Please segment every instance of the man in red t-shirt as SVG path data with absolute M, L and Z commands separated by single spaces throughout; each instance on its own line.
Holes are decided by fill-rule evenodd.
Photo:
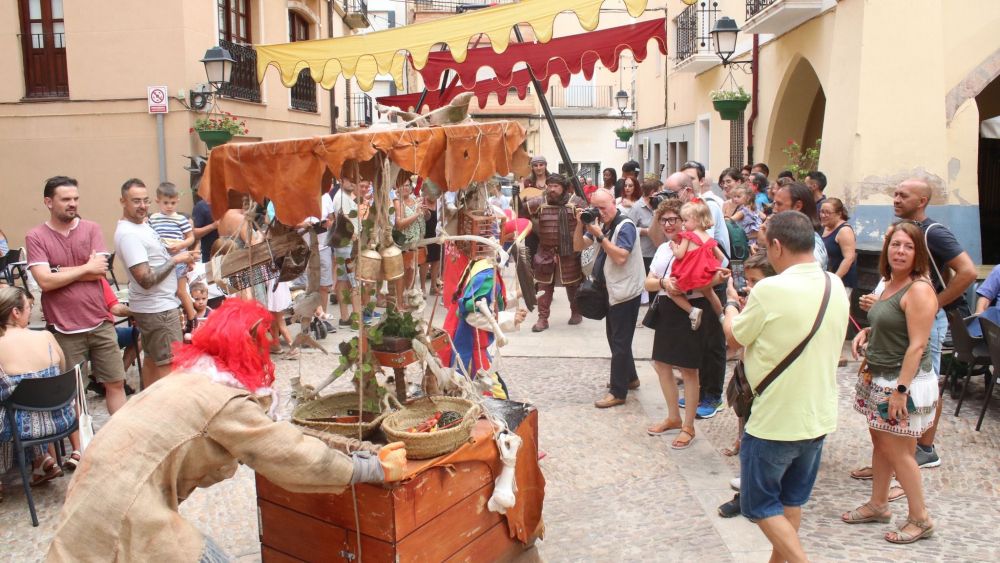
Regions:
M 63 351 L 67 368 L 89 359 L 95 378 L 105 386 L 108 412 L 112 414 L 125 404 L 124 380 L 125 376 L 113 323 L 108 319 L 108 310 L 101 284 L 108 269 L 108 253 L 98 224 L 78 217 L 79 192 L 77 180 L 64 176 L 57 176 L 47 180 L 43 192 L 45 205 L 50 211 L 50 218 L 27 233 L 26 240 L 29 269 L 42 291 L 42 308 L 47 324 Z

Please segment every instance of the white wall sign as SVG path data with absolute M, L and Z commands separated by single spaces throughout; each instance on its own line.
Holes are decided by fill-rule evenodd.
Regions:
M 168 113 L 169 109 L 168 104 L 168 91 L 166 86 L 147 86 L 147 97 L 148 113 L 153 114 L 163 113 L 162 114 Z

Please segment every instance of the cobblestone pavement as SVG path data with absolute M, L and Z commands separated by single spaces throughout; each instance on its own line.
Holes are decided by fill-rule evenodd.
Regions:
M 512 336 L 501 367 L 514 399 L 535 402 L 540 412 L 540 447 L 547 455 L 541 462 L 547 481 L 545 509 L 546 537 L 523 559 L 553 561 L 766 561 L 771 548 L 757 527 L 742 518 L 722 519 L 716 515 L 716 507 L 733 496 L 727 482 L 738 473 L 736 460 L 718 454 L 718 449 L 732 444 L 737 422 L 729 409 L 696 424 L 697 438 L 691 448 L 680 452 L 669 449 L 670 437 L 647 437 L 645 427 L 666 413 L 654 372 L 647 361 L 652 332 L 637 328 L 635 348 L 642 385 L 621 408 L 596 410 L 591 402 L 604 395 L 610 365 L 602 323 L 587 321 L 579 327 L 567 327 L 564 299 L 557 295 L 551 330 L 533 335 L 526 327 Z M 946 395 L 938 447 L 944 464 L 922 472 L 930 510 L 939 530 L 934 537 L 911 546 L 892 546 L 880 537 L 891 526 L 878 524 L 848 526 L 839 522 L 839 514 L 866 501 L 869 483 L 849 479 L 848 470 L 867 464 L 871 449 L 863 419 L 851 407 L 856 363 L 840 369 L 840 425 L 826 441 L 821 469 L 811 502 L 805 506 L 801 535 L 809 556 L 815 561 L 998 561 L 996 536 L 1000 515 L 1000 402 L 988 413 L 981 433 L 973 430 L 982 402 L 982 379 L 973 383 L 960 417 L 953 417 L 955 402 Z M 181 513 L 238 559 L 252 562 L 260 558 L 252 471 L 241 467 L 236 477 L 209 489 L 198 490 L 181 507 Z M 33 561 L 41 558 L 54 531 L 68 476 L 34 490 L 41 526 L 32 528 L 16 471 L 4 477 L 6 500 L 0 507 L 0 538 L 4 560 Z M 280 389 L 287 390 L 289 377 L 300 372 L 305 382 L 316 382 L 333 368 L 335 357 L 307 350 L 300 361 L 278 360 Z M 103 401 L 89 395 L 99 425 L 107 420 Z M 891 505 L 896 518 L 905 518 L 905 501 Z M 351 332 L 341 332 L 323 342 L 328 349 Z M 348 381 L 340 381 L 329 392 L 348 388 Z

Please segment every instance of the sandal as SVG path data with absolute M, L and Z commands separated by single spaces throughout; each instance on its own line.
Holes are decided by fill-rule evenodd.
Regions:
M 81 452 L 75 449 L 64 461 L 63 468 L 69 471 L 74 471 L 78 466 L 81 459 Z
M 300 353 L 300 349 L 296 347 L 288 350 L 283 357 L 283 359 L 288 360 L 293 360 L 298 358 Z
M 695 430 L 691 427 L 686 427 L 682 426 L 681 431 L 677 438 L 671 443 L 671 448 L 677 450 L 682 450 L 690 447 L 695 437 Z M 682 440 L 682 438 L 685 434 L 690 437 L 686 440 Z
M 870 466 L 866 466 L 861 468 L 850 471 L 850 477 L 857 480 L 873 480 L 873 468 Z
M 907 495 L 905 491 L 901 486 L 897 485 L 892 485 L 889 490 L 888 499 L 889 502 L 899 501 L 898 500 L 906 498 Z
M 32 473 L 32 480 L 29 486 L 36 487 L 53 479 L 63 475 L 62 469 L 58 467 L 55 461 L 50 456 L 46 456 L 40 466 L 34 469 Z
M 647 434 L 651 436 L 660 436 L 665 434 L 670 431 L 679 430 L 682 428 L 682 423 L 673 424 L 665 420 L 665 421 L 657 425 L 651 426 L 646 429 Z
M 888 510 L 888 506 L 883 506 L 881 510 L 870 502 L 867 502 L 856 509 L 846 513 L 842 514 L 841 518 L 844 523 L 851 524 L 856 524 L 873 522 L 888 523 L 892 521 L 892 513 Z M 862 513 L 862 510 L 867 508 L 873 514 L 866 515 Z
M 910 544 L 924 538 L 932 537 L 935 526 L 930 520 L 919 521 L 912 518 L 907 518 L 906 522 L 899 526 L 899 531 L 889 532 L 885 534 L 884 538 L 891 543 L 898 544 Z M 914 534 L 902 531 L 908 525 L 912 525 L 920 529 L 920 533 Z M 894 534 L 896 537 L 889 537 Z

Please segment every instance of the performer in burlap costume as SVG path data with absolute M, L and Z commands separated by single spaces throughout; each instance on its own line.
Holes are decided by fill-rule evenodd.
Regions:
M 309 493 L 338 493 L 351 483 L 392 481 L 402 478 L 406 463 L 401 442 L 384 446 L 376 456 L 357 453 L 349 458 L 287 422 L 274 422 L 258 397 L 270 398 L 273 411 L 278 399 L 272 390 L 274 366 L 269 357 L 268 327 L 271 315 L 257 302 L 229 299 L 193 334 L 193 343 L 175 345 L 173 372 L 130 400 L 99 432 L 86 450 L 69 486 L 57 531 L 47 554 L 46 561 L 229 561 L 222 549 L 178 513 L 178 505 L 198 487 L 207 487 L 233 476 L 242 462 L 288 491 Z
M 540 332 L 549 328 L 549 318 L 555 285 L 565 286 L 571 309 L 570 326 L 582 323 L 582 317 L 576 308 L 576 293 L 583 278 L 580 253 L 573 250 L 572 234 L 576 225 L 576 207 L 586 207 L 586 201 L 572 193 L 568 178 L 559 174 L 552 174 L 547 177 L 545 195 L 528 201 L 527 206 L 533 225 L 533 231 L 539 236 L 539 245 L 533 259 L 533 273 L 538 292 L 538 320 L 532 328 L 532 332 Z

